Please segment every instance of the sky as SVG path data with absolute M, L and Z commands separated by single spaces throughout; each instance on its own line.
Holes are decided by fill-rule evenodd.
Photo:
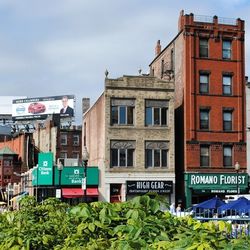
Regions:
M 72 94 L 76 95 L 76 123 L 81 124 L 81 99 L 89 96 L 92 105 L 102 92 L 104 88 L 105 69 L 109 70 L 109 78 L 115 78 L 125 75 L 138 75 L 138 69 L 142 68 L 142 73 L 147 73 L 149 69 L 148 65 L 153 60 L 156 41 L 161 40 L 162 47 L 166 46 L 177 33 L 177 26 L 179 14 L 182 9 L 188 14 L 204 15 L 234 18 L 240 18 L 246 21 L 246 75 L 250 75 L 250 14 L 250 0 L 177 0 L 173 1 L 167 0 L 35 0 L 0 0 L 0 96 L 9 95 L 14 96 L 18 95 L 32 97 Z

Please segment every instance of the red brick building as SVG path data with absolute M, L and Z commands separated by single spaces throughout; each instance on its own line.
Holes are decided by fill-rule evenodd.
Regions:
M 245 63 L 244 40 L 244 21 L 240 19 L 234 19 L 192 15 L 188 15 L 181 11 L 179 19 L 179 30 L 177 35 L 162 52 L 159 40 L 156 47 L 156 56 L 150 65 L 151 74 L 160 78 L 175 78 L 176 132 L 176 180 L 179 180 L 176 199 L 189 206 L 193 203 L 197 203 L 210 197 L 216 195 L 222 196 L 239 192 L 248 192 L 248 177 L 245 173 L 246 165 L 245 84 Z M 239 176 L 236 172 L 234 166 L 237 161 L 240 165 Z

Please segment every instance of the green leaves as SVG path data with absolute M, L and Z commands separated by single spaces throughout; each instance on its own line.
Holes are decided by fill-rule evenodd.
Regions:
M 110 249 L 138 249 L 149 250 L 153 249 L 164 250 L 201 250 L 224 249 L 228 250 L 241 249 L 249 249 L 250 242 L 250 238 L 246 236 L 236 239 L 229 239 L 226 234 L 230 232 L 230 225 L 222 221 L 212 222 L 201 222 L 189 217 L 181 218 L 172 216 L 169 212 L 162 212 L 160 209 L 162 202 L 157 197 L 141 196 L 127 202 L 113 204 L 102 202 L 96 202 L 89 204 L 80 204 L 71 208 L 67 205 L 54 198 L 44 201 L 43 204 L 37 204 L 33 198 L 27 197 L 22 201 L 21 210 L 17 211 L 0 214 L 0 249 L 39 250 L 64 250 L 73 249 L 78 250 L 85 249 L 89 250 Z

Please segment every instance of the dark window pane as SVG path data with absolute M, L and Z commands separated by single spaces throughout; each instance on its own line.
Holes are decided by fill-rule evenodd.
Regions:
M 160 167 L 160 149 L 155 149 L 154 152 L 154 167 Z
M 209 129 L 209 111 L 205 110 L 201 110 L 203 111 L 200 111 L 200 129 Z
M 127 149 L 127 166 L 133 167 L 131 166 L 135 165 L 133 163 L 133 159 L 134 149 Z
M 223 41 L 223 59 L 231 59 L 231 41 Z
M 119 166 L 118 165 L 118 149 L 111 149 L 111 167 Z
M 223 112 L 223 129 L 227 131 L 231 131 L 232 129 L 232 112 Z
M 208 40 L 206 39 L 200 39 L 199 49 L 199 53 L 200 57 L 208 57 Z
M 152 167 L 152 150 L 150 149 L 146 149 L 146 167 Z
M 126 107 L 124 106 L 120 106 L 119 109 L 119 124 L 126 124 Z
M 201 146 L 200 151 L 200 165 L 203 166 L 209 166 L 209 147 L 207 146 Z
M 126 149 L 119 149 L 120 162 L 118 163 L 120 163 L 119 166 L 126 166 Z
M 146 125 L 152 125 L 152 107 L 147 107 L 146 110 Z
M 160 125 L 160 108 L 154 108 L 154 125 Z
M 162 150 L 162 167 L 167 167 L 167 150 Z
M 118 107 L 117 106 L 113 106 L 112 109 L 112 124 L 118 124 Z
M 161 111 L 161 125 L 167 125 L 167 108 L 162 108 Z
M 128 106 L 127 109 L 127 124 L 128 124 L 132 125 L 133 123 L 133 115 L 134 107 L 132 107 Z
M 200 93 L 208 93 L 208 89 L 209 77 L 208 75 L 200 75 Z
M 223 148 L 223 154 L 224 166 L 232 166 L 232 148 L 233 147 L 227 146 Z

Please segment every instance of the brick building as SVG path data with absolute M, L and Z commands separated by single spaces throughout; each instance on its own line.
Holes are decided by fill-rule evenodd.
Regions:
M 177 192 L 177 199 L 181 200 L 189 206 L 193 203 L 197 203 L 215 195 L 223 196 L 227 193 L 237 193 L 237 185 L 240 184 L 240 192 L 247 192 L 248 184 L 248 177 L 244 173 L 246 169 L 245 85 L 245 63 L 244 40 L 244 21 L 240 19 L 200 16 L 191 14 L 187 15 L 182 10 L 179 19 L 179 30 L 175 38 L 161 51 L 161 46 L 159 40 L 156 47 L 156 56 L 150 65 L 151 75 L 164 79 L 174 76 L 175 80 L 176 154 L 176 166 Z M 237 161 L 240 165 L 240 176 L 236 179 L 234 166 Z M 222 182 L 226 176 L 230 181 Z M 240 182 L 243 176 L 244 181 Z
M 117 79 L 105 79 L 105 91 L 91 108 L 84 114 L 83 123 L 83 139 L 88 149 L 90 157 L 89 164 L 99 167 L 100 173 L 99 199 L 113 202 L 116 201 L 124 201 L 138 195 L 151 191 L 163 195 L 168 202 L 174 201 L 175 170 L 174 153 L 174 86 L 173 82 L 160 80 L 154 77 L 142 76 L 124 76 Z

